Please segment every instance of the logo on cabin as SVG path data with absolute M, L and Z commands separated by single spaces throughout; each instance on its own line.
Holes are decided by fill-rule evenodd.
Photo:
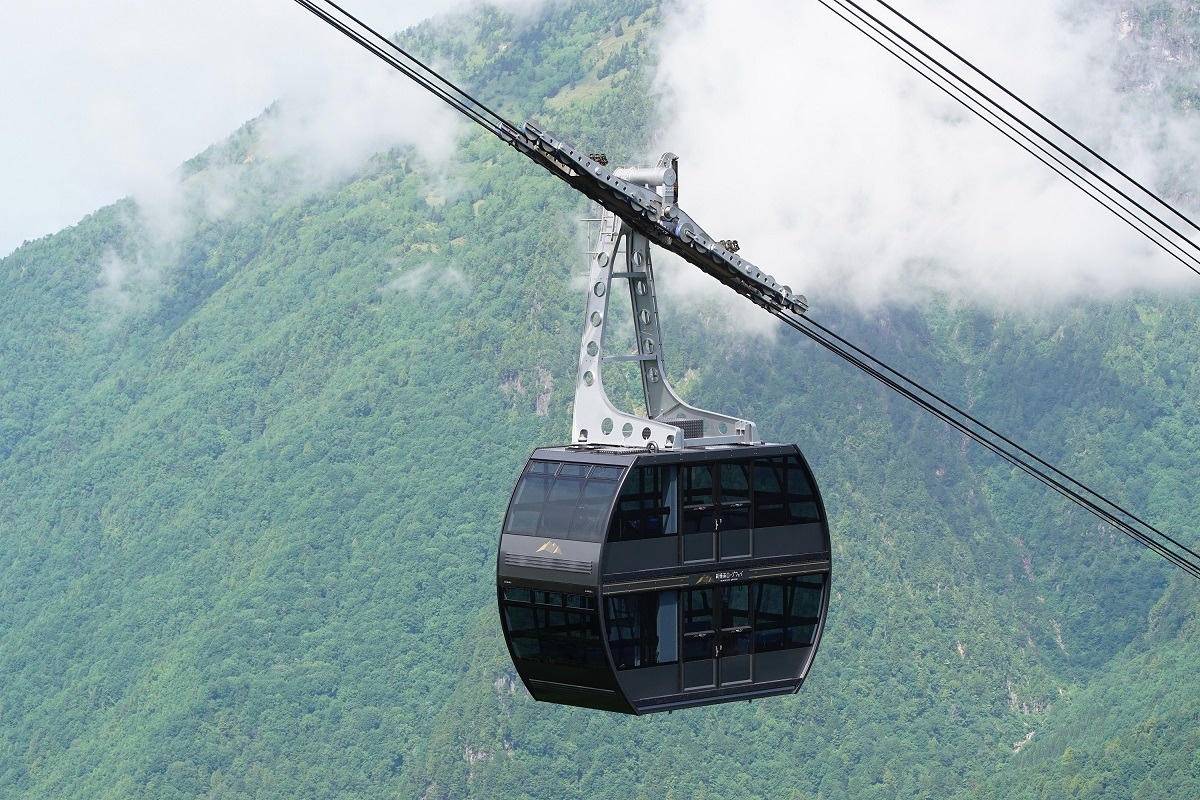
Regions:
M 733 571 L 725 571 L 701 575 L 693 581 L 693 585 L 704 585 L 716 583 L 725 583 L 743 580 L 747 577 L 747 570 L 735 570 Z
M 561 555 L 562 551 L 558 544 L 551 539 L 541 546 L 536 552 L 540 553 L 545 552 L 547 553 Z

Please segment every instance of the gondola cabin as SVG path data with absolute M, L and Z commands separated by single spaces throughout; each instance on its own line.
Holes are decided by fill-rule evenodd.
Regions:
M 690 406 L 667 383 L 649 239 L 606 208 L 592 249 L 572 423 L 573 445 L 535 450 L 519 477 L 505 517 L 497 560 L 497 590 L 502 629 L 516 669 L 533 698 L 550 702 L 638 714 L 797 692 L 808 672 L 823 629 L 830 593 L 830 534 L 817 485 L 797 446 L 760 443 L 754 422 Z M 668 152 L 654 168 L 616 169 L 612 179 L 639 185 L 638 202 L 677 213 L 677 159 Z M 736 281 L 752 281 L 757 291 L 774 293 L 799 310 L 807 303 L 687 222 L 687 236 L 737 272 Z M 631 365 L 641 376 L 645 414 L 625 413 L 612 404 L 604 389 L 603 369 Z M 610 299 L 622 283 L 628 291 L 635 353 L 610 354 Z
M 498 596 L 504 633 L 515 667 L 531 694 L 538 700 L 636 714 L 797 692 L 807 673 L 821 636 L 829 600 L 830 535 L 817 485 L 796 445 L 758 444 L 709 446 L 669 452 L 595 446 L 546 447 L 533 452 L 518 481 L 505 518 L 497 565 Z

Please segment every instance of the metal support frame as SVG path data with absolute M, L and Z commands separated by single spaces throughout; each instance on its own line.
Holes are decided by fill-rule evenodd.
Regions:
M 607 209 L 601 215 L 598 239 L 591 253 L 585 321 L 581 345 L 572 425 L 575 442 L 666 450 L 702 445 L 757 442 L 754 422 L 696 408 L 679 398 L 666 377 L 650 250 L 650 240 Z M 639 364 L 647 414 L 645 418 L 619 410 L 610 401 L 604 389 L 602 366 L 605 362 L 635 361 Z M 633 354 L 609 354 L 607 344 L 609 305 L 614 281 L 624 281 L 630 295 L 637 352 Z M 658 190 L 660 196 L 674 200 L 676 180 L 674 155 L 666 154 L 658 168 L 617 170 L 621 177 Z

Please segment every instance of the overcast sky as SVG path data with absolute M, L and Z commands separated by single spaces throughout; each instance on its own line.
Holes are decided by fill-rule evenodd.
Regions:
M 817 303 L 835 297 L 867 307 L 880 303 L 922 302 L 936 293 L 1013 310 L 1118 294 L 1133 287 L 1200 289 L 1200 281 L 1069 183 L 949 99 L 817 2 L 772 3 L 769 25 L 737 4 L 710 0 L 681 0 L 682 10 L 668 21 L 658 82 L 671 112 L 662 145 L 681 155 L 681 204 L 716 238 L 737 238 L 746 257 Z M 1158 85 L 1144 85 L 1133 95 L 1115 90 L 1122 76 L 1117 47 L 1135 26 L 1104 4 L 1064 0 L 905 0 L 897 5 L 923 26 L 1144 183 L 1153 186 L 1167 176 L 1192 173 L 1200 146 L 1200 116 L 1175 111 Z M 1154 49 L 1148 56 L 1169 67 L 1180 60 Z
M 96 209 L 163 179 L 179 164 L 230 133 L 279 97 L 300 91 L 313 82 L 364 81 L 378 75 L 360 67 L 368 57 L 291 0 L 103 0 L 42 0 L 8 4 L 0 34 L 0 97 L 4 121 L 0 128 L 0 173 L 3 183 L 3 212 L 0 216 L 0 257 L 21 244 L 69 226 Z M 354 0 L 346 4 L 380 30 L 397 31 L 458 4 L 452 0 Z
M 1070 297 L 1180 280 L 1182 268 L 1168 263 L 1054 175 L 924 84 L 813 0 L 674 0 L 663 36 L 658 89 L 669 112 L 659 145 L 682 155 L 684 207 L 716 237 L 740 239 L 745 256 L 810 296 L 844 294 L 866 304 L 942 291 L 1020 306 L 1034 296 Z M 46 0 L 11 5 L 0 33 L 0 173 L 3 177 L 0 257 L 28 240 L 59 230 L 122 196 L 167 197 L 175 167 L 233 131 L 276 99 L 301 97 L 301 114 L 276 126 L 284 147 L 305 148 L 305 163 L 343 169 L 379 149 L 404 141 L 435 150 L 453 147 L 453 116 L 290 0 L 104 0 Z M 1198 153 L 1196 118 L 1157 120 L 1121 106 L 1105 58 L 1122 29 L 1108 18 L 1069 24 L 1062 11 L 1071 0 L 906 0 L 904 10 L 1139 177 L 1156 175 L 1158 153 Z M 348 0 L 347 5 L 380 31 L 396 31 L 461 4 L 455 0 Z M 542 0 L 502 0 L 504 5 L 529 7 Z

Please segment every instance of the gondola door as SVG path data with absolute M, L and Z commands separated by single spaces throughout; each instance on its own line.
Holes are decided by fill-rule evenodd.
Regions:
M 683 534 L 682 541 L 684 563 L 694 563 L 751 557 L 751 510 L 748 465 L 734 462 L 686 466 L 682 471 Z
M 752 678 L 750 608 L 755 586 L 743 584 L 689 589 L 683 591 L 682 660 L 682 686 L 684 691 L 708 689 L 749 682 Z

